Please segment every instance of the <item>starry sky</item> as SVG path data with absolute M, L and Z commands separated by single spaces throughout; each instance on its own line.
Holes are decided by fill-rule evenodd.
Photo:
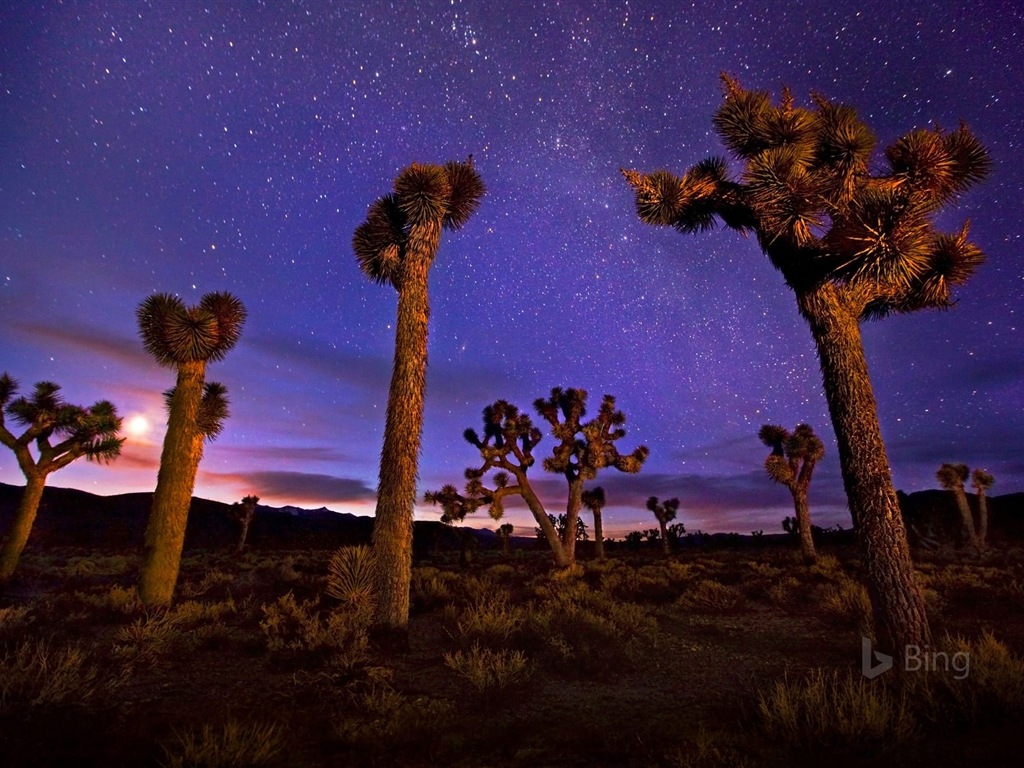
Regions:
M 967 122 L 991 152 L 995 172 L 939 218 L 942 228 L 955 230 L 966 216 L 987 259 L 949 312 L 918 313 L 864 326 L 865 344 L 896 486 L 908 491 L 935 487 L 934 470 L 945 460 L 988 468 L 996 477 L 995 494 L 1024 491 L 1024 268 L 1020 202 L 1024 188 L 1024 9 L 1013 0 L 686 2 L 193 2 L 34 2 L 0 2 L 0 365 L 28 390 L 38 379 L 58 382 L 71 403 L 111 399 L 126 418 L 129 436 L 121 458 L 109 467 L 77 462 L 48 481 L 103 494 L 153 490 L 165 418 L 160 394 L 175 378 L 146 354 L 137 336 L 134 309 L 150 292 L 174 292 L 190 305 L 210 290 L 234 292 L 250 311 L 239 345 L 207 373 L 228 387 L 233 413 L 200 467 L 195 494 L 228 502 L 256 492 L 264 501 L 372 515 L 394 337 L 396 292 L 370 283 L 359 271 L 349 243 L 368 206 L 407 164 L 473 157 L 489 193 L 463 231 L 445 234 L 431 274 L 430 357 L 419 491 L 457 483 L 477 455 L 460 435 L 498 397 L 527 409 L 554 386 L 585 388 L 594 412 L 603 393 L 614 394 L 628 419 L 622 450 L 644 443 L 652 454 L 640 475 L 604 472 L 606 531 L 614 535 L 656 524 L 643 502 L 650 495 L 681 498 L 680 520 L 691 530 L 780 532 L 791 498 L 765 476 L 759 425 L 811 423 L 828 450 L 811 487 L 812 514 L 819 525 L 850 524 L 814 348 L 791 294 L 754 243 L 724 229 L 692 237 L 640 224 L 619 167 L 676 171 L 723 150 L 710 124 L 722 96 L 719 71 L 776 94 L 784 82 L 803 103 L 813 90 L 856 107 L 885 145 L 912 128 Z M 564 480 L 539 471 L 533 473 L 551 512 L 564 510 Z M 24 484 L 11 452 L 0 453 L 0 482 Z M 520 533 L 532 532 L 530 513 L 513 505 L 507 514 Z M 436 519 L 437 511 L 419 506 L 417 518 Z M 494 527 L 482 511 L 471 524 Z

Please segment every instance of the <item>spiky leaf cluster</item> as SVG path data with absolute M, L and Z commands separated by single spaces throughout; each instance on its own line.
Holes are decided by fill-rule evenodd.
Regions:
M 360 269 L 373 282 L 401 288 L 402 272 L 410 239 L 417 236 L 417 228 L 443 227 L 450 230 L 459 230 L 476 211 L 485 192 L 485 187 L 470 158 L 465 162 L 450 161 L 442 166 L 415 163 L 407 167 L 396 177 L 392 193 L 379 198 L 369 207 L 366 218 L 355 230 L 352 244 Z
M 224 422 L 229 416 L 229 401 L 227 397 L 227 387 L 217 382 L 206 382 L 203 386 L 203 392 L 196 418 L 196 426 L 200 435 L 209 441 L 214 439 L 223 431 Z M 172 388 L 165 391 L 163 395 L 166 409 L 170 412 L 176 388 Z
M 442 508 L 441 522 L 449 525 L 458 522 L 462 522 L 468 514 L 474 513 L 483 503 L 478 499 L 466 497 L 460 494 L 454 485 L 446 484 L 438 491 L 428 491 L 424 493 L 424 502 L 433 505 L 438 505 Z
M 983 493 L 988 491 L 994 485 L 995 479 L 993 475 L 986 470 L 978 468 L 974 470 L 971 475 L 971 479 L 972 485 L 978 493 Z
M 647 223 L 692 232 L 710 228 L 718 218 L 731 228 L 754 231 L 763 250 L 795 290 L 804 291 L 827 280 L 857 289 L 863 318 L 949 305 L 952 288 L 965 282 L 984 258 L 979 248 L 968 242 L 966 225 L 957 235 L 937 232 L 933 219 L 940 208 L 985 177 L 990 167 L 988 153 L 974 134 L 963 123 L 952 133 L 936 129 L 911 131 L 885 150 L 886 166 L 874 176 L 869 169 L 876 138 L 851 107 L 814 95 L 812 108 L 796 107 L 788 89 L 776 105 L 766 92 L 746 90 L 734 79 L 724 75 L 725 98 L 712 121 L 726 148 L 744 165 L 739 180 L 729 179 L 723 159 L 704 160 L 679 177 L 661 169 L 649 174 L 622 170 L 635 192 L 638 216 Z
M 60 386 L 52 382 L 38 382 L 29 396 L 16 397 L 19 386 L 16 380 L 5 373 L 0 378 L 0 441 L 18 454 L 19 462 L 31 460 L 27 452 L 27 447 L 34 442 L 39 454 L 35 464 L 48 472 L 62 467 L 83 455 L 88 460 L 107 463 L 119 456 L 125 439 L 118 436 L 123 421 L 113 404 L 105 400 L 98 401 L 91 406 L 84 407 L 67 403 L 60 393 Z M 6 428 L 4 413 L 26 429 L 22 434 L 16 437 Z
M 145 349 L 162 365 L 172 367 L 188 362 L 221 360 L 239 339 L 246 316 L 246 311 L 242 302 L 229 293 L 207 293 L 195 307 L 187 307 L 181 299 L 170 294 L 161 293 L 148 296 L 137 308 L 136 315 Z
M 676 518 L 680 502 L 678 498 L 667 499 L 661 504 L 657 496 L 652 496 L 647 499 L 646 505 L 647 509 L 654 513 L 655 517 L 662 525 L 666 525 Z
M 584 490 L 582 494 L 582 504 L 593 512 L 600 512 L 606 504 L 605 490 L 599 486 L 591 489 Z
M 549 472 L 563 474 L 571 481 L 578 479 L 594 479 L 601 468 L 610 467 L 629 473 L 639 472 L 649 453 L 647 446 L 640 446 L 627 455 L 620 454 L 614 443 L 625 436 L 625 415 L 615 407 L 615 397 L 605 394 L 597 416 L 587 422 L 581 421 L 586 414 L 587 391 L 580 389 L 555 387 L 549 397 L 536 399 L 534 405 L 539 415 L 549 423 L 552 434 L 558 442 L 543 463 L 544 469 Z
M 765 424 L 759 429 L 758 438 L 773 451 L 766 459 L 765 468 L 769 476 L 773 481 L 791 488 L 808 486 L 815 466 L 824 454 L 824 444 L 809 425 L 801 423 L 792 432 L 779 425 Z
M 962 463 L 943 463 L 936 473 L 936 477 L 941 487 L 947 490 L 962 490 L 969 477 L 969 469 L 967 465 Z

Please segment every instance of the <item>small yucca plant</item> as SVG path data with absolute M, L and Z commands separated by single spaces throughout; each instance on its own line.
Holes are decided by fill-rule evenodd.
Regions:
M 369 607 L 374 595 L 374 560 L 372 548 L 365 545 L 341 547 L 334 552 L 329 562 L 326 594 L 341 601 L 345 605 L 356 608 Z

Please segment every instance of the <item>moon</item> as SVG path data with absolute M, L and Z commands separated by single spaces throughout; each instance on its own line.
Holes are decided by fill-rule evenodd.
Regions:
M 141 414 L 136 414 L 128 419 L 125 428 L 126 432 L 132 436 L 139 437 L 143 436 L 149 432 L 151 428 L 151 424 L 148 418 Z

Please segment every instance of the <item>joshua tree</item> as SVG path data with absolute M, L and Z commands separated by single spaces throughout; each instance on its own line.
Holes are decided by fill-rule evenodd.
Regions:
M 553 448 L 552 455 L 543 461 L 545 471 L 561 474 L 566 478 L 569 490 L 566 511 L 567 525 L 562 537 L 562 545 L 567 562 L 571 565 L 575 560 L 576 526 L 582 504 L 583 485 L 585 481 L 594 479 L 601 468 L 610 467 L 629 473 L 638 473 L 649 453 L 647 446 L 638 446 L 631 454 L 621 455 L 613 443 L 625 435 L 625 415 L 615 408 L 615 397 L 605 394 L 597 416 L 588 422 L 580 422 L 586 413 L 586 390 L 570 388 L 565 390 L 555 387 L 548 399 L 539 398 L 534 402 L 535 409 L 551 426 L 553 436 L 560 442 Z
M 177 369 L 176 387 L 165 393 L 169 415 L 153 503 L 146 530 L 139 586 L 140 599 L 147 607 L 170 604 L 176 584 L 192 492 L 203 449 L 203 441 L 216 435 L 226 414 L 225 390 L 220 384 L 204 382 L 207 362 L 221 360 L 237 342 L 246 316 L 245 307 L 230 293 L 208 293 L 193 307 L 186 307 L 180 299 L 168 294 L 155 294 L 144 300 L 137 309 L 137 318 L 144 347 L 161 365 Z
M 604 489 L 600 486 L 583 491 L 581 499 L 583 504 L 593 513 L 594 521 L 595 547 L 595 555 L 598 560 L 605 559 L 602 519 L 602 512 L 606 502 Z
M 492 518 L 499 521 L 504 513 L 504 499 L 509 496 L 521 496 L 532 514 L 550 547 L 555 564 L 560 567 L 568 565 L 563 546 L 554 524 L 531 485 L 527 473 L 535 462 L 533 451 L 542 438 L 540 430 L 535 427 L 528 415 L 519 411 L 517 407 L 503 400 L 499 400 L 483 409 L 483 436 L 472 429 L 464 430 L 464 438 L 480 452 L 483 463 L 477 468 L 471 467 L 466 470 L 466 492 L 465 503 L 478 506 L 487 505 Z M 483 481 L 492 470 L 497 470 L 492 477 L 493 488 L 487 487 Z
M 458 493 L 454 485 L 446 484 L 438 491 L 427 491 L 424 495 L 424 502 L 433 505 L 440 505 L 443 511 L 440 521 L 446 525 L 452 526 L 456 523 L 463 523 L 467 514 L 474 512 L 479 508 L 479 503 Z M 471 542 L 475 537 L 472 531 L 463 526 L 459 531 L 460 548 L 459 561 L 460 568 L 465 568 L 468 564 L 467 551 Z
M 792 433 L 778 425 L 764 424 L 758 433 L 759 439 L 773 451 L 765 461 L 766 471 L 772 480 L 787 487 L 792 495 L 795 509 L 797 529 L 804 561 L 809 564 L 817 560 L 808 505 L 808 490 L 815 466 L 824 454 L 824 445 L 809 425 L 800 423 Z
M 971 476 L 972 484 L 977 494 L 979 513 L 979 525 L 977 535 L 979 546 L 983 549 L 987 544 L 988 523 L 987 492 L 995 483 L 994 476 L 985 470 L 980 468 L 974 470 Z
M 500 541 L 503 554 L 508 554 L 509 548 L 510 538 L 514 531 L 514 526 L 509 523 L 505 523 L 496 528 L 496 533 Z
M 239 502 L 234 503 L 231 508 L 232 517 L 240 524 L 240 535 L 236 550 L 238 554 L 243 553 L 249 529 L 254 518 L 260 497 L 253 495 L 247 495 Z
M 657 497 L 651 495 L 646 502 L 646 507 L 653 512 L 657 519 L 660 527 L 660 536 L 663 552 L 666 557 L 670 554 L 670 545 L 668 533 L 668 524 L 676 518 L 680 502 L 678 498 L 671 498 L 660 504 Z
M 13 574 L 29 537 L 42 496 L 47 476 L 83 456 L 88 460 L 107 463 L 119 456 L 124 439 L 117 436 L 123 422 L 109 401 L 99 401 L 87 408 L 68 404 L 61 398 L 59 385 L 44 381 L 36 384 L 31 397 L 19 397 L 12 401 L 19 384 L 5 372 L 0 378 L 0 441 L 14 452 L 18 464 L 26 479 L 26 485 L 11 525 L 0 541 L 0 584 L 7 582 Z M 4 411 L 26 429 L 19 437 L 8 430 L 4 420 Z M 37 456 L 33 456 L 31 446 L 35 442 Z
M 756 234 L 759 245 L 793 291 L 816 344 L 847 496 L 866 566 L 879 640 L 890 651 L 931 642 L 923 598 L 917 584 L 879 424 L 860 333 L 860 321 L 930 307 L 949 307 L 952 287 L 964 283 L 984 257 L 968 239 L 967 225 L 951 235 L 937 232 L 932 220 L 945 205 L 984 177 L 990 165 L 986 150 L 964 124 L 953 131 L 917 129 L 896 140 L 885 152 L 886 165 L 874 174 L 870 167 L 876 138 L 851 107 L 815 95 L 812 109 L 796 106 L 788 88 L 775 106 L 766 92 L 745 90 L 737 81 L 724 75 L 725 99 L 712 121 L 727 149 L 745 166 L 739 180 L 732 179 L 725 158 L 704 159 L 679 178 L 667 172 L 622 171 L 635 191 L 638 215 L 643 221 L 693 233 L 713 228 L 717 216 L 730 228 Z
M 459 230 L 477 209 L 485 188 L 471 161 L 448 163 L 442 166 L 413 164 L 402 171 L 394 181 L 394 193 L 378 198 L 368 209 L 367 219 L 354 230 L 353 249 L 362 270 L 372 282 L 394 286 L 398 294 L 395 353 L 387 409 L 379 475 L 378 498 L 373 535 L 376 565 L 376 624 L 403 635 L 408 624 L 412 558 L 412 529 L 425 391 L 429 310 L 428 273 L 439 248 L 441 229 Z
M 969 469 L 966 464 L 958 463 L 943 463 L 936 473 L 936 477 L 940 485 L 946 490 L 951 491 L 955 499 L 961 518 L 963 539 L 975 550 L 979 550 L 981 545 L 972 514 L 965 492 L 965 485 L 969 476 Z

